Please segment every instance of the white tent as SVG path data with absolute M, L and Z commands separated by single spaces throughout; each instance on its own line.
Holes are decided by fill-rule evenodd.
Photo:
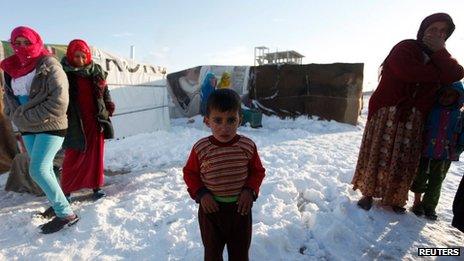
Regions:
M 91 47 L 94 61 L 102 66 L 103 69 L 108 72 L 108 76 L 107 81 L 111 95 L 116 106 L 115 112 L 112 118 L 116 138 L 124 137 L 140 133 L 151 132 L 157 130 L 166 130 L 170 128 L 170 122 L 168 102 L 168 93 L 164 78 L 167 70 L 163 67 L 145 64 L 141 64 L 131 60 L 127 60 L 97 48 Z M 66 53 L 66 45 L 46 45 L 48 49 L 60 59 Z M 7 42 L 2 40 L 2 45 L 0 49 L 0 60 L 12 54 L 11 45 Z
M 126 60 L 114 55 L 112 55 L 97 48 L 92 48 L 93 57 L 95 62 L 100 64 L 108 73 L 107 81 L 111 94 L 116 106 L 116 110 L 112 118 L 114 126 L 116 138 L 128 136 L 140 133 L 169 129 L 170 123 L 168 101 L 167 97 L 168 93 L 164 78 L 166 72 L 165 68 L 138 63 Z

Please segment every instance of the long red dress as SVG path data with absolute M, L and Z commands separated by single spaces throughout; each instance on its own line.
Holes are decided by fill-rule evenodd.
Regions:
M 104 182 L 104 167 L 103 163 L 104 149 L 104 137 L 100 127 L 96 119 L 97 109 L 93 85 L 90 79 L 78 76 L 77 79 L 77 102 L 80 114 L 86 145 L 84 151 L 77 150 L 69 148 L 65 150 L 65 155 L 62 167 L 61 186 L 64 193 L 67 194 L 85 188 L 94 189 L 103 186 Z

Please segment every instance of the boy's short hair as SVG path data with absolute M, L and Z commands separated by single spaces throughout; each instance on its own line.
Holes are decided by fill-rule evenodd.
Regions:
M 206 116 L 209 116 L 212 110 L 217 110 L 221 112 L 232 111 L 240 112 L 241 108 L 241 102 L 240 97 L 234 90 L 228 89 L 217 89 L 211 93 L 207 101 Z

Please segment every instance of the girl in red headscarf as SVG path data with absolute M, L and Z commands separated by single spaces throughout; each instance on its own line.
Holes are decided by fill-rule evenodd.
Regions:
M 359 154 L 358 161 L 352 182 L 354 190 L 359 189 L 363 196 L 358 202 L 359 206 L 368 211 L 372 205 L 373 197 L 381 198 L 381 204 L 391 206 L 396 213 L 404 213 L 409 189 L 414 178 L 418 172 L 421 153 L 422 133 L 425 120 L 436 98 L 436 91 L 443 85 L 447 85 L 464 78 L 464 70 L 445 48 L 445 42 L 453 33 L 455 26 L 450 16 L 444 13 L 436 13 L 425 18 L 421 23 L 417 36 L 417 40 L 405 40 L 394 46 L 382 65 L 381 79 L 377 88 L 370 98 L 368 117 Z
M 61 186 L 68 199 L 72 192 L 85 188 L 93 189 L 93 199 L 98 200 L 106 195 L 101 188 L 104 183 L 104 168 L 103 163 L 105 138 L 113 138 L 113 130 L 109 117 L 113 114 L 115 107 L 111 99 L 105 79 L 107 75 L 98 64 L 93 62 L 90 47 L 82 40 L 76 39 L 69 43 L 66 55 L 62 60 L 62 65 L 68 77 L 70 101 L 67 114 L 69 125 L 63 146 L 66 150 L 62 168 Z
M 11 44 L 15 53 L 1 62 L 0 67 L 4 70 L 5 86 L 5 93 L 4 100 L 6 113 L 21 133 L 30 160 L 29 167 L 29 173 L 31 177 L 43 191 L 52 205 L 50 209 L 54 210 L 56 217 L 40 227 L 43 233 L 53 233 L 65 227 L 76 223 L 79 219 L 72 209 L 61 189 L 53 171 L 53 159 L 62 145 L 68 124 L 66 113 L 69 98 L 68 91 L 68 81 L 60 63 L 46 50 L 39 34 L 30 28 L 23 26 L 14 29 L 11 34 Z

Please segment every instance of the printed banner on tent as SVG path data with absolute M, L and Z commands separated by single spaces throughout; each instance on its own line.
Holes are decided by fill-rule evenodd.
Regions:
M 107 81 L 111 89 L 116 88 L 119 86 L 128 85 L 137 85 L 155 81 L 164 78 L 166 71 L 165 67 L 151 65 L 134 62 L 109 53 L 101 49 L 91 46 L 91 49 L 94 62 L 101 65 L 104 70 L 108 72 L 108 76 Z M 53 44 L 45 44 L 46 48 L 60 60 L 66 55 L 67 45 Z M 2 40 L 3 54 L 0 58 L 1 60 L 13 54 L 12 48 L 9 42 L 3 41 Z
M 205 78 L 208 73 L 213 73 L 217 83 L 216 88 L 229 88 L 235 90 L 240 95 L 247 94 L 247 87 L 249 71 L 250 66 L 200 66 L 169 74 L 167 77 L 168 88 L 170 96 L 174 103 L 178 112 L 184 117 L 190 117 L 200 113 L 201 96 L 200 94 L 202 85 Z
M 149 132 L 160 129 L 168 129 L 170 125 L 169 116 L 169 111 L 167 95 L 167 90 L 165 82 L 166 68 L 159 66 L 144 64 L 122 58 L 95 47 L 91 47 L 93 59 L 96 63 L 101 65 L 104 70 L 108 72 L 107 82 L 113 99 L 116 105 L 116 110 L 112 120 L 114 125 L 116 137 L 122 137 L 145 132 Z M 47 49 L 52 53 L 60 60 L 64 57 L 66 53 L 67 45 L 53 44 L 46 44 Z M 0 60 L 13 54 L 13 51 L 9 42 L 2 41 L 2 48 L 0 48 Z

